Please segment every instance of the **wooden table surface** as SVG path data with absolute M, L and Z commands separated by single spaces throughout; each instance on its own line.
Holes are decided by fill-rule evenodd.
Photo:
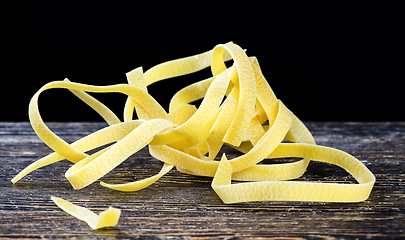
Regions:
M 346 151 L 359 159 L 375 174 L 377 181 L 368 200 L 358 203 L 271 202 L 259 202 L 225 205 L 211 188 L 211 178 L 187 175 L 174 170 L 146 189 L 136 192 L 121 192 L 108 189 L 96 183 L 81 190 L 74 190 L 63 175 L 71 164 L 67 161 L 62 161 L 35 171 L 14 185 L 10 181 L 18 172 L 35 160 L 52 151 L 38 139 L 28 123 L 15 123 L 1 122 L 0 127 L 0 239 L 15 238 L 99 238 L 103 239 L 128 238 L 215 239 L 263 238 L 272 239 L 405 239 L 405 122 L 352 123 L 308 122 L 306 124 L 313 134 L 318 144 L 337 148 Z M 123 211 L 117 227 L 93 231 L 83 222 L 63 212 L 51 201 L 50 196 L 57 196 L 98 212 L 112 205 Z M 108 183 L 131 181 L 144 178 L 158 172 L 163 163 L 150 157 L 146 148 L 131 157 L 102 179 Z M 324 181 L 353 182 L 353 177 L 338 167 L 323 163 L 311 162 L 301 180 Z M 105 126 L 105 123 L 49 123 L 50 128 L 67 141 L 71 142 Z M 236 156 L 238 152 L 226 146 L 224 150 L 230 157 Z

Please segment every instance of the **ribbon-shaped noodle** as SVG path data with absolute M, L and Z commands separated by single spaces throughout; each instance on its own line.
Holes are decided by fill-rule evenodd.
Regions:
M 63 199 L 55 197 L 50 197 L 55 204 L 66 212 L 79 219 L 86 222 L 92 229 L 97 229 L 114 226 L 117 224 L 120 216 L 121 210 L 111 207 L 104 211 L 99 213 L 98 215 L 91 211 L 86 208 L 75 205 Z
M 200 54 L 159 64 L 144 73 L 141 67 L 127 73 L 128 84 L 121 84 L 106 86 L 96 86 L 74 83 L 68 80 L 51 82 L 42 87 L 31 99 L 29 110 L 30 121 L 35 132 L 54 152 L 29 165 L 11 180 L 14 183 L 38 168 L 66 159 L 74 163 L 65 175 L 75 189 L 81 189 L 96 181 L 148 144 L 150 154 L 165 163 L 159 173 L 146 179 L 123 184 L 101 183 L 102 186 L 122 191 L 137 191 L 150 185 L 166 174 L 175 166 L 179 171 L 189 174 L 213 177 L 212 187 L 224 203 L 271 200 L 296 201 L 353 202 L 366 200 L 369 196 L 375 181 L 374 175 L 357 159 L 349 154 L 336 149 L 316 145 L 313 136 L 305 126 L 275 95 L 262 73 L 256 57 L 248 57 L 243 49 L 232 43 L 217 45 L 213 50 Z M 41 92 L 54 88 L 64 88 L 69 90 L 100 114 L 110 126 L 95 132 L 71 144 L 67 143 L 48 128 L 40 116 L 38 106 L 38 98 Z M 192 84 L 177 92 L 171 100 L 168 114 L 161 106 L 147 91 L 149 84 L 198 71 L 210 66 L 214 76 Z M 298 178 L 304 173 L 310 160 L 325 162 L 340 166 L 353 176 L 360 184 L 346 184 L 294 181 L 282 181 Z M 119 118 L 105 106 L 86 92 L 118 92 L 128 96 L 124 109 L 124 122 L 120 122 Z M 69 213 L 80 219 L 87 221 L 92 228 L 114 226 L 118 220 L 119 215 L 115 210 L 114 221 L 99 225 L 99 216 L 65 201 L 52 197 L 56 204 Z M 223 144 L 228 144 L 242 152 L 241 156 L 228 160 L 225 153 L 220 161 L 215 160 Z M 264 158 L 299 157 L 304 159 L 292 163 L 274 164 L 260 164 Z M 113 142 L 115 143 L 89 156 L 85 152 Z M 199 99 L 203 100 L 198 108 L 190 103 Z M 233 65 L 227 68 L 224 62 L 233 58 Z M 242 183 L 231 184 L 231 180 L 246 181 Z M 139 119 L 133 120 L 134 109 Z M 286 139 L 293 143 L 282 143 Z

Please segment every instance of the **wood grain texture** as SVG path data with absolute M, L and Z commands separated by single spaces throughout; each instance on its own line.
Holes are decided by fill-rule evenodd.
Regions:
M 146 189 L 136 192 L 121 192 L 108 189 L 96 183 L 81 190 L 74 190 L 63 175 L 72 163 L 65 160 L 35 171 L 14 185 L 10 182 L 11 178 L 30 163 L 52 151 L 38 139 L 28 123 L 15 123 L 1 122 L 0 127 L 0 239 L 37 238 L 50 238 L 146 239 L 241 239 L 245 238 L 284 239 L 405 239 L 405 122 L 352 123 L 312 122 L 305 123 L 313 134 L 318 144 L 337 148 L 346 151 L 359 159 L 375 174 L 377 181 L 369 199 L 360 203 L 269 202 L 258 202 L 224 205 L 211 188 L 211 178 L 186 175 L 174 170 Z M 123 211 L 118 225 L 113 228 L 93 231 L 86 224 L 63 212 L 51 201 L 50 196 L 57 196 L 86 207 L 98 213 L 109 206 L 119 207 Z M 117 183 L 145 178 L 159 171 L 163 163 L 151 157 L 146 148 L 131 157 L 101 180 L 110 183 Z M 335 166 L 323 163 L 311 162 L 307 171 L 300 179 L 306 181 L 324 181 L 353 182 L 353 178 L 343 170 Z M 50 128 L 67 141 L 71 142 L 105 126 L 105 123 L 49 123 Z M 223 150 L 232 158 L 240 153 L 226 146 Z M 278 159 L 271 162 L 295 161 L 293 159 Z

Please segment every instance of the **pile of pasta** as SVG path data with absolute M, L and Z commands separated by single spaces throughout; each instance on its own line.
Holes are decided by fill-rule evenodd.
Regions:
M 212 177 L 212 187 L 222 201 L 227 204 L 254 201 L 312 201 L 335 202 L 356 202 L 366 200 L 369 196 L 376 178 L 364 164 L 350 154 L 333 148 L 317 145 L 311 133 L 306 127 L 275 95 L 263 75 L 257 59 L 246 55 L 246 51 L 234 43 L 219 44 L 212 50 L 196 55 L 162 63 L 151 68 L 146 72 L 140 67 L 127 73 L 128 84 L 97 86 L 75 83 L 68 80 L 51 82 L 42 87 L 32 98 L 29 105 L 29 118 L 35 133 L 55 152 L 40 159 L 28 166 L 12 179 L 13 184 L 38 168 L 66 159 L 74 163 L 64 174 L 74 189 L 81 189 L 97 181 L 138 151 L 148 145 L 150 154 L 164 163 L 160 173 L 142 180 L 120 184 L 100 182 L 102 186 L 121 191 L 135 191 L 143 189 L 152 184 L 175 167 L 182 173 Z M 70 144 L 63 140 L 49 129 L 41 118 L 38 107 L 38 97 L 44 90 L 61 88 L 69 90 L 101 115 L 110 126 L 104 128 Z M 178 91 L 171 99 L 168 113 L 148 92 L 147 86 L 159 81 L 199 71 L 211 66 L 212 77 L 194 83 Z M 299 178 L 305 171 L 311 159 L 336 165 L 344 169 L 356 179 L 357 184 L 347 184 L 324 182 L 296 181 L 284 181 Z M 120 211 L 112 208 L 98 215 L 54 196 L 52 200 L 60 207 L 69 213 L 87 222 L 94 229 L 107 226 L 113 226 L 117 223 Z M 118 92 L 128 96 L 125 106 L 123 122 L 108 108 L 86 92 Z M 228 160 L 226 154 L 217 157 L 224 143 L 242 152 L 240 156 Z M 294 157 L 302 159 L 291 163 L 271 164 L 260 163 L 263 159 Z M 198 108 L 191 103 L 199 99 L 203 99 Z M 85 152 L 97 148 L 102 149 L 90 155 Z M 225 61 L 233 60 L 233 65 L 227 68 Z M 133 120 L 134 110 L 138 119 Z

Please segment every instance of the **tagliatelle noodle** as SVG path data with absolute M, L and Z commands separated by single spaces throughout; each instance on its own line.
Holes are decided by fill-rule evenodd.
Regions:
M 70 91 L 80 99 L 94 109 L 109 125 L 113 125 L 121 122 L 117 116 L 107 107 L 96 99 L 90 95 L 85 92 L 76 90 L 69 89 L 69 91 Z M 64 82 L 65 81 L 69 82 L 69 80 L 65 78 Z
M 130 133 L 105 152 L 98 156 L 94 157 L 95 155 L 90 156 L 73 165 L 65 174 L 66 177 L 75 189 L 80 189 L 94 182 L 116 167 L 134 153 L 135 153 L 147 145 L 153 138 L 156 134 L 167 129 L 176 126 L 169 121 L 162 119 L 153 119 L 142 124 L 136 128 Z
M 106 86 L 96 86 L 74 83 L 68 80 L 52 82 L 45 85 L 31 99 L 29 110 L 30 120 L 34 130 L 41 139 L 55 151 L 31 164 L 12 179 L 14 183 L 38 168 L 66 159 L 75 164 L 64 174 L 75 189 L 80 189 L 96 181 L 148 144 L 150 154 L 165 163 L 160 172 L 155 175 L 138 181 L 119 184 L 101 182 L 102 186 L 121 191 L 136 191 L 151 185 L 167 173 L 175 166 L 179 171 L 189 174 L 214 177 L 212 187 L 224 203 L 270 200 L 344 202 L 362 201 L 368 198 L 375 180 L 373 175 L 359 160 L 344 152 L 331 148 L 316 145 L 313 136 L 303 123 L 276 97 L 265 78 L 255 57 L 248 57 L 243 49 L 232 43 L 218 45 L 212 50 L 204 53 L 159 64 L 144 73 L 141 67 L 127 73 L 128 84 L 121 84 Z M 51 131 L 42 120 L 38 108 L 38 98 L 41 92 L 53 88 L 64 88 L 69 90 L 96 111 L 110 125 L 73 143 L 69 144 Z M 178 91 L 171 100 L 168 114 L 148 92 L 147 87 L 159 81 L 199 71 L 210 66 L 213 77 L 192 84 Z M 305 172 L 310 159 L 334 164 L 343 168 L 357 180 L 359 184 L 345 184 L 293 181 L 282 181 L 300 177 Z M 66 201 L 53 197 L 54 202 L 67 212 L 80 219 L 85 221 L 93 228 L 114 226 L 117 222 L 101 223 L 104 213 L 97 215 L 88 210 L 74 205 Z M 118 117 L 108 108 L 86 92 L 119 92 L 128 96 L 124 109 L 124 122 L 120 123 Z M 242 155 L 229 160 L 223 155 L 221 161 L 215 160 L 223 144 L 228 144 L 242 152 Z M 260 164 L 264 158 L 300 157 L 304 159 L 292 163 L 272 164 Z M 90 155 L 85 152 L 110 143 L 115 143 Z M 190 103 L 199 99 L 203 100 L 198 108 Z M 228 69 L 224 62 L 231 59 L 235 62 Z M 112 213 L 117 221 L 119 216 L 116 211 L 106 210 Z M 231 180 L 246 181 L 250 182 L 231 184 Z M 133 120 L 134 109 L 139 120 Z M 281 143 L 285 139 L 294 143 Z
M 141 119 L 148 120 L 152 119 L 146 110 L 145 110 L 133 99 L 129 96 L 128 97 L 124 107 L 124 121 L 128 121 L 132 120 L 133 116 L 133 111 L 135 107 L 137 114 L 140 116 L 137 118 Z M 147 92 L 147 87 L 145 83 L 143 72 L 143 68 L 142 67 L 138 67 L 130 72 L 126 73 L 127 79 L 129 84 L 138 87 L 143 90 Z
M 375 180 L 374 176 L 362 163 L 352 156 L 346 153 L 336 149 L 310 144 L 300 144 L 294 143 L 287 146 L 287 144 L 280 144 L 278 148 L 273 153 L 273 157 L 304 157 L 312 160 L 330 163 L 337 165 L 343 168 L 356 178 L 359 184 L 344 184 L 330 183 L 287 181 L 274 181 L 252 182 L 231 184 L 232 167 L 224 154 L 217 172 L 212 183 L 212 187 L 220 197 L 224 203 L 231 203 L 255 201 L 314 201 L 337 202 L 357 202 L 366 200 L 369 196 Z
M 212 61 L 212 71 L 214 75 L 216 75 L 224 71 L 226 67 L 223 61 L 223 51 L 228 51 L 232 57 L 238 74 L 238 82 L 234 82 L 235 86 L 239 88 L 239 95 L 237 99 L 239 103 L 233 119 L 228 131 L 224 137 L 223 141 L 237 147 L 242 141 L 242 139 L 246 133 L 250 122 L 254 114 L 256 98 L 256 83 L 253 68 L 251 62 L 241 47 L 231 43 L 222 45 L 217 45 L 214 49 Z
M 204 53 L 192 56 L 174 60 L 165 62 L 157 65 L 151 68 L 145 72 L 144 76 L 146 87 L 153 83 L 166 79 L 188 74 L 201 70 L 212 65 L 212 60 L 214 51 L 211 50 Z M 230 60 L 231 56 L 225 51 L 221 56 L 225 61 Z M 227 44 L 232 44 L 231 42 Z
M 174 166 L 169 164 L 165 163 L 162 168 L 160 172 L 157 174 L 148 178 L 133 182 L 121 184 L 110 184 L 102 182 L 100 182 L 102 186 L 117 190 L 124 191 L 135 191 L 140 190 L 146 187 L 147 187 L 155 182 L 160 178 L 170 171 Z
M 117 124 L 101 129 L 71 144 L 71 146 L 80 151 L 85 152 L 110 143 L 120 140 L 126 136 L 134 129 L 146 121 L 142 120 L 134 120 Z M 33 171 L 39 168 L 65 159 L 63 156 L 56 152 L 54 152 L 34 162 L 28 166 L 23 170 L 16 175 L 12 180 L 13 183 L 15 183 L 23 177 Z
M 111 207 L 106 210 L 102 212 L 98 215 L 91 211 L 86 208 L 75 205 L 63 199 L 55 197 L 50 197 L 55 204 L 66 212 L 79 219 L 86 222 L 92 229 L 97 229 L 114 226 L 117 224 L 121 213 L 121 210 Z
M 62 139 L 52 132 L 45 124 L 40 116 L 37 103 L 38 103 L 38 98 L 40 93 L 48 89 L 55 88 L 65 88 L 84 91 L 95 92 L 120 92 L 128 95 L 137 100 L 148 112 L 153 118 L 160 118 L 167 119 L 167 114 L 163 108 L 150 95 L 138 88 L 123 84 L 107 86 L 94 86 L 63 81 L 56 81 L 47 84 L 40 89 L 33 97 L 30 102 L 29 109 L 29 115 L 31 124 L 34 130 L 41 139 L 51 148 L 69 160 L 76 162 L 88 156 L 87 155 L 73 148 Z

